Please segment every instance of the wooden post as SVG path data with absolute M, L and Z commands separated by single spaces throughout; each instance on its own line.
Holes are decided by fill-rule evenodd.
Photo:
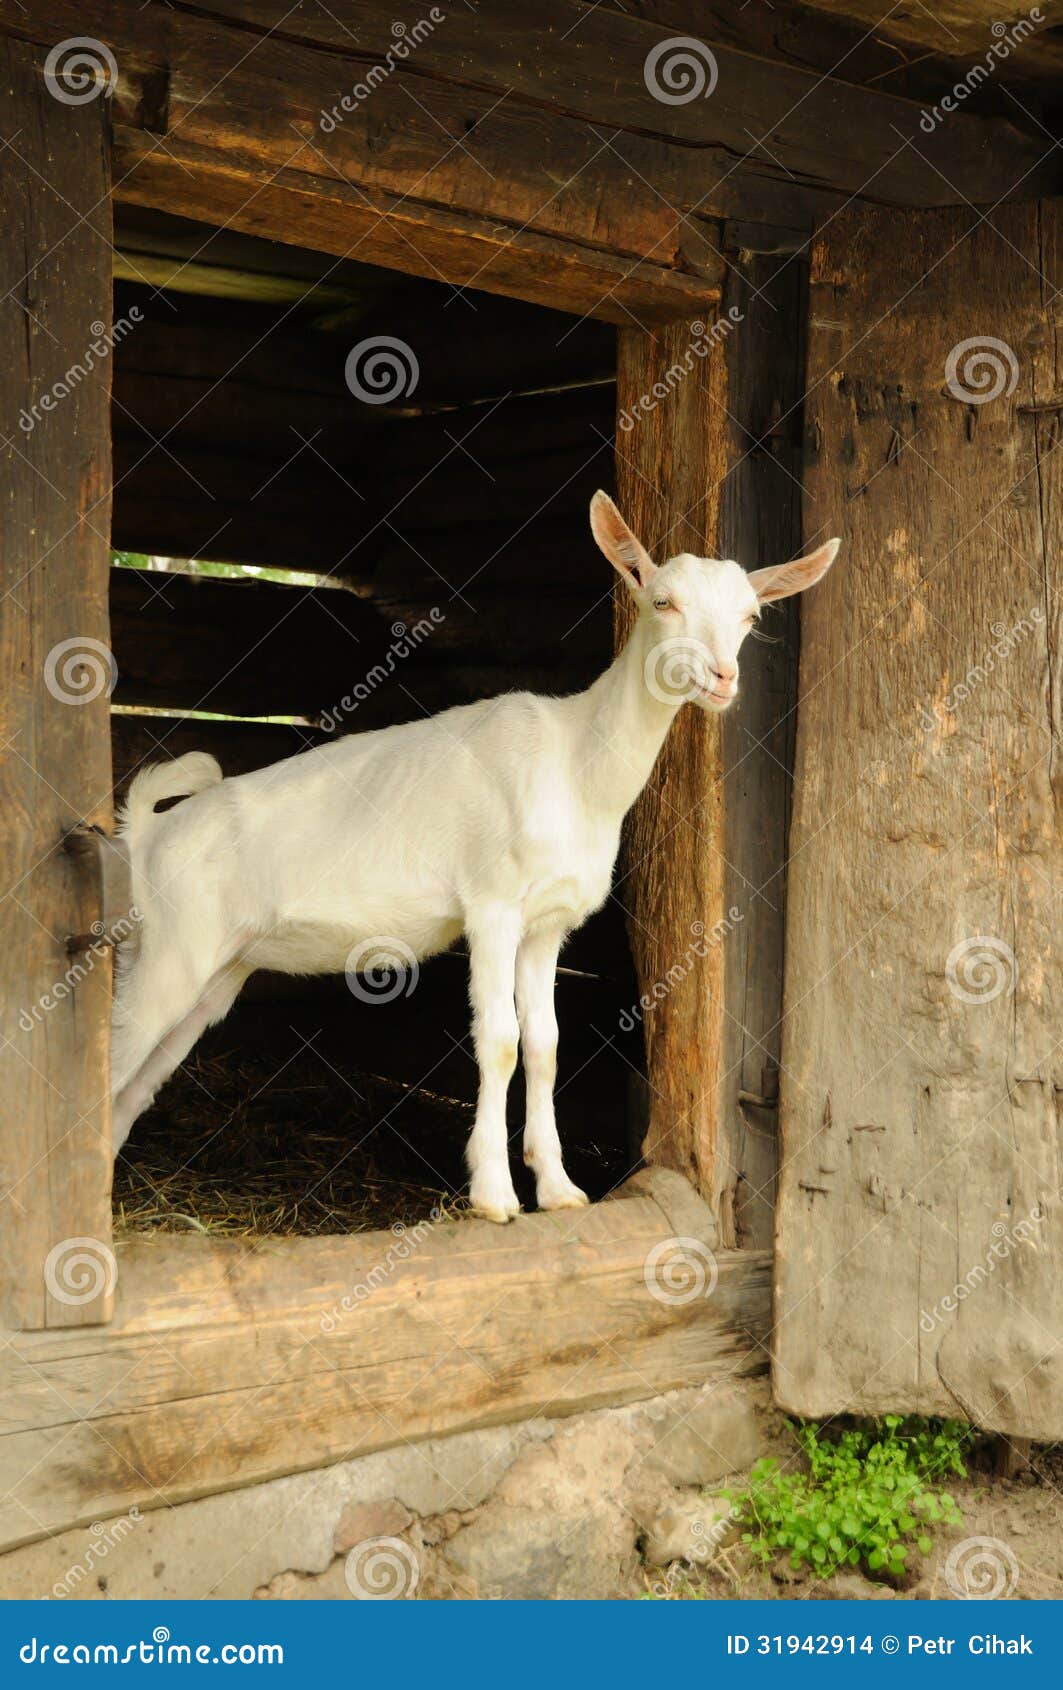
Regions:
M 19 1327 L 86 1325 L 108 1319 L 115 1270 L 110 1248 L 110 1144 L 107 1065 L 111 959 L 104 945 L 68 951 L 70 936 L 91 936 L 100 914 L 100 885 L 86 854 L 67 851 L 63 841 L 80 821 L 110 826 L 108 589 L 109 561 L 109 345 L 111 306 L 109 178 L 103 96 L 75 103 L 58 96 L 42 77 L 44 51 L 5 39 L 0 46 L 7 143 L 0 159 L 5 235 L 0 251 L 4 513 L 0 536 L 0 952 L 3 957 L 3 1041 L 0 1047 L 0 1276 L 6 1320 Z
M 1063 886 L 1061 625 L 1063 473 L 1056 290 L 1063 281 L 1063 214 L 1060 200 L 1003 207 L 985 224 L 962 212 L 845 211 L 816 241 L 812 263 L 807 427 L 806 539 L 844 535 L 839 562 L 804 602 L 781 1098 L 784 1152 L 777 1229 L 775 1387 L 781 1405 L 804 1416 L 891 1411 L 957 1415 L 1015 1439 L 1063 1437 L 1063 1216 L 1060 1209 L 1060 891 Z
M 648 1162 L 682 1171 L 707 1199 L 712 1196 L 717 1144 L 719 1083 L 722 1042 L 724 947 L 710 936 L 725 914 L 720 728 L 718 720 L 686 707 L 673 725 L 652 777 L 628 820 L 618 894 L 624 904 L 641 992 L 656 999 L 644 1016 L 649 1092 L 649 1127 L 643 1149 Z M 617 498 L 625 518 L 658 562 L 681 551 L 714 556 L 728 456 L 725 360 L 716 346 L 703 358 L 691 349 L 704 340 L 707 323 L 678 323 L 657 331 L 622 330 L 618 338 Z M 634 614 L 629 595 L 621 588 L 615 594 L 617 646 L 625 642 Z M 673 366 L 687 370 L 679 380 L 664 379 Z
M 778 1152 L 778 1069 L 781 1042 L 788 838 L 796 712 L 800 597 L 781 601 L 764 616 L 761 638 L 747 640 L 742 650 L 740 698 L 721 720 L 724 785 L 725 907 L 743 911 L 725 943 L 724 1037 L 720 1100 L 720 1153 L 715 1174 L 716 1208 L 724 1244 L 772 1248 Z M 723 491 L 720 552 L 751 569 L 784 561 L 801 550 L 801 433 L 807 267 L 804 257 L 746 257 L 733 261 L 723 303 L 742 317 L 726 346 L 731 467 Z
M 677 1168 L 692 1179 L 717 1216 L 722 1244 L 771 1247 L 777 1147 L 773 1093 L 779 1054 L 785 902 L 785 863 L 796 692 L 797 611 L 791 602 L 768 621 L 772 644 L 749 641 L 743 651 L 740 701 L 722 719 L 707 719 L 692 709 L 682 711 L 627 829 L 622 896 L 642 993 L 668 986 L 645 1016 L 650 1123 L 644 1149 L 647 1161 Z M 682 324 L 651 334 L 628 330 L 619 336 L 617 463 L 618 503 L 659 560 L 682 550 L 739 560 L 749 569 L 784 560 L 800 548 L 800 402 L 806 281 L 804 261 L 755 258 L 731 266 L 721 310 L 722 332 L 710 324 Z M 617 643 L 625 639 L 632 619 L 629 596 L 616 594 Z M 650 410 L 638 402 L 656 389 L 664 394 Z M 716 336 L 703 358 L 690 350 Z

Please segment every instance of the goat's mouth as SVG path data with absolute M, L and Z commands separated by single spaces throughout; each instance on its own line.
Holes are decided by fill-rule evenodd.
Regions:
M 719 713 L 730 707 L 737 695 L 737 684 L 729 682 L 709 687 L 696 683 L 692 684 L 688 697 L 696 706 L 709 713 Z

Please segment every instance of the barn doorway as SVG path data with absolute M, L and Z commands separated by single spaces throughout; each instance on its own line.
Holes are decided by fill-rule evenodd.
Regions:
M 583 687 L 612 657 L 611 581 L 586 528 L 590 493 L 613 482 L 616 349 L 611 326 L 120 205 L 115 230 L 114 494 L 111 629 L 118 679 L 111 706 L 116 795 L 140 765 L 196 747 L 215 753 L 226 775 L 242 773 L 344 733 L 373 730 L 514 688 L 563 693 Z M 451 952 L 422 966 L 413 990 L 386 977 L 354 994 L 345 978 L 253 977 L 228 1020 L 207 1034 L 136 1126 L 115 1170 L 117 1232 L 338 1233 L 412 1222 L 460 1193 L 476 1090 L 464 955 Z M 595 1199 L 637 1167 L 643 1130 L 641 1025 L 627 1011 L 639 996 L 619 898 L 614 898 L 566 947 L 556 989 L 562 1037 L 556 1109 L 571 1174 Z M 519 1139 L 524 1099 L 519 1071 L 510 1094 L 510 1130 Z M 522 1201 L 534 1200 L 518 1151 L 512 1159 Z

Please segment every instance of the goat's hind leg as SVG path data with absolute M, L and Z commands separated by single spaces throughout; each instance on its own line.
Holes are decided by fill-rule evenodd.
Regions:
M 163 983 L 142 956 L 136 960 L 123 983 L 112 1033 L 111 1069 L 113 1080 L 112 1121 L 112 1147 L 117 1155 L 137 1118 L 147 1109 L 161 1086 L 188 1054 L 206 1027 L 222 1019 L 231 1007 L 251 970 L 237 961 L 222 968 L 198 988 L 194 979 L 169 979 L 170 991 L 156 996 L 152 991 Z
M 514 1000 L 515 968 L 521 921 L 519 909 L 503 905 L 477 910 L 466 922 L 470 956 L 470 995 L 473 1014 L 473 1032 L 480 1079 L 476 1118 L 467 1149 L 472 1207 L 493 1222 L 506 1222 L 520 1211 L 509 1168 L 506 1105 L 509 1082 L 516 1065 L 519 1033 Z

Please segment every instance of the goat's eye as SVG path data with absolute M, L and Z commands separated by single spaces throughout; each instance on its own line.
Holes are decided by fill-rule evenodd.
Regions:
M 673 608 L 670 600 L 666 597 L 656 597 L 653 602 L 656 609 L 666 609 Z

